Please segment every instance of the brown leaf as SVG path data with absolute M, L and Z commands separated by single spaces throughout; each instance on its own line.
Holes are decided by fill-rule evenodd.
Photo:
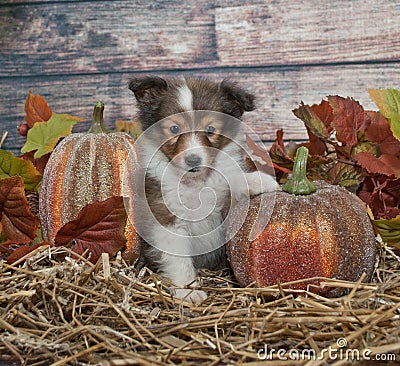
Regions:
M 26 114 L 25 119 L 31 129 L 36 122 L 45 122 L 49 120 L 52 116 L 52 112 L 46 101 L 43 97 L 38 94 L 33 94 L 30 90 L 25 103 L 25 110 Z
M 319 105 L 315 104 L 311 106 L 311 109 L 314 113 L 324 124 L 328 133 L 330 133 L 333 129 L 332 125 L 331 125 L 333 118 L 333 111 L 331 106 L 329 102 L 325 100 L 323 100 Z
M 40 173 L 43 175 L 45 167 L 50 157 L 51 153 L 44 155 L 37 159 L 34 158 L 34 155 L 35 151 L 32 151 L 25 153 L 19 157 L 25 160 L 31 161 L 38 171 Z
M 344 144 L 344 145 L 352 147 L 356 146 L 358 141 L 357 133 L 361 131 L 365 131 L 371 123 L 369 116 L 358 102 L 350 98 L 345 98 L 337 96 L 329 96 L 328 100 L 333 110 L 332 121 L 332 125 L 336 131 L 336 139 Z
M 250 136 L 246 135 L 246 143 L 248 147 L 252 150 L 254 156 L 259 157 L 262 161 L 262 163 L 259 162 L 255 160 L 249 158 L 254 165 L 255 165 L 256 169 L 263 172 L 267 174 L 274 174 L 274 165 L 272 162 L 268 152 L 265 148 L 260 147 Z
M 308 148 L 311 155 L 317 155 L 321 156 L 325 154 L 327 151 L 327 147 L 325 142 L 315 135 L 307 125 L 306 124 L 306 128 L 309 138 Z
M 24 245 L 20 246 L 13 250 L 11 254 L 7 257 L 7 264 L 11 264 L 19 260 L 28 254 L 32 252 L 38 248 L 42 246 L 51 246 L 50 242 L 44 241 L 43 242 L 35 244 L 29 245 Z
M 327 116 L 326 115 L 329 110 L 324 103 L 321 107 L 315 105 L 311 107 L 308 105 L 306 105 L 302 102 L 298 108 L 293 110 L 294 115 L 303 121 L 308 128 L 310 132 L 320 139 L 326 139 L 329 137 L 330 125 L 328 128 L 326 124 L 330 124 Z M 326 121 L 322 120 L 319 115 L 319 112 L 323 118 L 326 118 Z
M 400 214 L 400 179 L 391 179 L 383 175 L 378 176 L 367 176 L 360 186 L 357 195 L 370 207 L 375 219 L 383 218 L 387 219 L 391 219 Z
M 101 253 L 108 253 L 112 256 L 125 245 L 126 240 L 124 234 L 127 216 L 122 196 L 112 197 L 107 200 L 90 204 L 82 208 L 76 219 L 64 225 L 58 232 L 55 238 L 55 246 L 73 246 L 74 251 L 81 254 L 87 250 L 91 253 L 91 262 L 95 263 L 98 259 Z
M 6 260 L 8 255 L 18 248 L 21 245 L 8 242 L 1 243 L 0 246 L 0 259 L 2 259 Z
M 365 134 L 366 138 L 371 142 L 377 143 L 381 154 L 385 154 L 400 155 L 400 141 L 394 137 L 388 121 L 380 112 L 370 111 L 366 111 L 371 118 L 371 122 L 370 126 L 366 129 Z
M 294 160 L 287 154 L 284 144 L 283 137 L 283 130 L 281 129 L 276 132 L 277 136 L 274 142 L 269 151 L 269 154 L 275 168 L 281 171 L 286 173 L 290 173 L 292 169 Z
M 400 159 L 392 155 L 388 154 L 383 154 L 378 158 L 366 152 L 359 152 L 355 157 L 358 164 L 360 165 L 370 173 L 373 174 L 383 174 L 389 176 L 394 176 L 400 179 Z
M 0 207 L 1 221 L 8 241 L 15 243 L 27 243 L 35 239 L 37 230 L 39 226 L 39 219 L 30 210 L 29 205 L 25 196 L 24 185 L 22 178 L 18 176 L 13 177 L 0 180 Z
M 75 253 L 88 259 L 91 263 L 95 264 L 98 260 L 101 257 L 102 253 L 108 253 L 112 258 L 120 250 L 124 247 L 116 242 L 112 243 L 96 242 L 89 242 L 77 239 L 74 239 L 72 242 L 71 250 Z

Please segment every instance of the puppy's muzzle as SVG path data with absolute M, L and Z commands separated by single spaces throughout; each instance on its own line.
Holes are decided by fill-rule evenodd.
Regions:
M 185 160 L 185 164 L 187 165 L 189 173 L 190 172 L 197 172 L 200 170 L 200 166 L 202 162 L 202 160 L 200 156 L 193 154 L 189 154 L 191 155 L 186 156 L 184 160 Z

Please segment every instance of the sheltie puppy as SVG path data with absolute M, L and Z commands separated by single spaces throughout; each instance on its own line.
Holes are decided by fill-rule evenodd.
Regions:
M 218 269 L 226 266 L 224 217 L 230 202 L 276 189 L 277 184 L 272 176 L 248 169 L 243 149 L 237 141 L 242 126 L 240 119 L 244 112 L 254 110 L 254 96 L 228 80 L 217 83 L 202 79 L 188 78 L 165 78 L 147 76 L 130 79 L 129 87 L 136 97 L 138 110 L 137 118 L 144 132 L 136 143 L 142 171 L 142 181 L 138 185 L 142 192 L 135 216 L 138 231 L 143 240 L 140 251 L 146 265 L 154 271 L 168 278 L 176 285 L 175 296 L 193 303 L 202 302 L 207 296 L 204 291 L 197 289 L 197 270 L 201 268 Z

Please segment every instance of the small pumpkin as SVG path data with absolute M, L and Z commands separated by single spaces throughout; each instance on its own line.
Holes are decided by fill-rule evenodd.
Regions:
M 228 228 L 228 237 L 232 237 L 227 246 L 228 257 L 238 282 L 243 286 L 247 286 L 254 281 L 256 286 L 261 287 L 315 277 L 326 277 L 352 281 L 357 281 L 365 271 L 367 281 L 373 272 L 376 256 L 376 243 L 374 231 L 366 210 L 359 198 L 342 187 L 331 185 L 322 181 L 310 182 L 306 176 L 307 148 L 301 146 L 297 152 L 291 179 L 282 187 L 282 191 L 267 193 L 252 198 L 243 225 L 238 225 L 236 221 L 240 218 L 244 208 L 244 203 L 240 203 L 235 207 L 227 226 L 229 228 L 240 227 L 235 235 Z M 326 296 L 337 296 L 343 293 L 342 288 L 319 288 L 320 281 L 315 279 L 292 284 L 288 287 L 293 289 L 310 290 Z M 258 236 L 252 241 L 250 240 L 257 225 L 259 212 L 271 212 L 271 217 L 265 228 L 257 232 Z
M 60 142 L 52 153 L 44 171 L 39 199 L 40 219 L 44 239 L 53 244 L 58 230 L 65 224 L 76 218 L 83 207 L 91 203 L 105 200 L 113 196 L 121 196 L 125 195 L 134 196 L 133 185 L 123 185 L 124 169 L 131 169 L 134 176 L 135 162 L 130 160 L 136 157 L 134 140 L 129 134 L 120 132 L 111 132 L 105 128 L 103 117 L 104 106 L 103 102 L 97 102 L 94 109 L 91 127 L 87 133 L 73 133 Z M 128 261 L 132 261 L 137 257 L 138 237 L 129 218 L 124 232 L 127 239 L 125 257 Z

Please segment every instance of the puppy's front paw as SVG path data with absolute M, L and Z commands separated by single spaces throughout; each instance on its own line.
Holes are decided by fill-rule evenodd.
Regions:
M 247 179 L 249 188 L 249 192 L 251 196 L 259 195 L 259 194 L 268 192 L 272 192 L 278 189 L 279 185 L 273 177 L 267 174 L 257 172 L 248 173 Z
M 175 289 L 175 296 L 190 303 L 195 304 L 201 303 L 203 301 L 207 298 L 207 293 L 201 290 L 192 289 L 188 288 L 190 289 Z

